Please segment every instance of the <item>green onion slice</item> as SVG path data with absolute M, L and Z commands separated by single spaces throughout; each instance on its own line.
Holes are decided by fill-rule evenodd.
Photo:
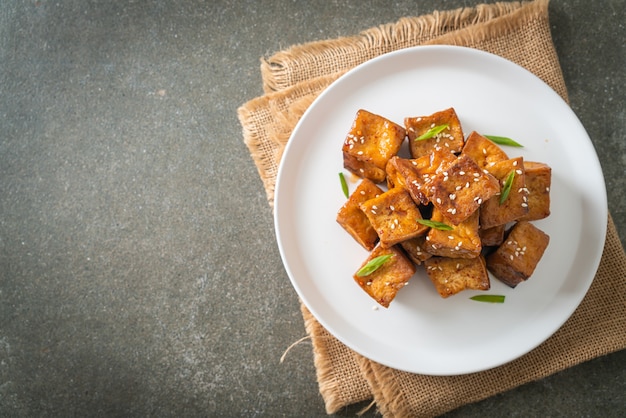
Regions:
M 507 199 L 510 192 L 515 175 L 515 171 L 511 171 L 504 182 L 499 201 L 500 205 L 503 204 L 506 199 Z
M 339 178 L 341 183 L 341 187 L 344 194 L 346 198 L 349 198 L 349 191 L 348 186 L 344 175 L 341 171 L 339 174 Z
M 372 259 L 355 274 L 359 277 L 367 276 L 371 274 L 378 269 L 385 263 L 394 255 L 391 254 L 385 254 Z
M 448 124 L 444 124 L 442 125 L 438 125 L 433 127 L 426 132 L 415 139 L 417 141 L 425 140 L 428 139 L 432 138 L 441 132 L 449 126 Z
M 472 300 L 481 302 L 494 303 L 504 303 L 505 299 L 505 295 L 477 295 L 469 298 Z
M 424 219 L 417 219 L 417 222 L 423 225 L 427 226 L 431 228 L 440 230 L 444 231 L 448 231 L 453 230 L 453 227 L 447 224 L 440 222 Z
M 516 147 L 522 147 L 524 146 L 520 144 L 512 139 L 507 137 L 490 135 L 486 135 L 484 136 L 493 142 L 500 145 L 506 145 Z

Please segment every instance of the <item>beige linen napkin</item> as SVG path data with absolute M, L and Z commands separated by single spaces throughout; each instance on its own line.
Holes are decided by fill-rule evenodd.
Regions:
M 265 94 L 242 105 L 238 111 L 244 138 L 264 185 L 269 203 L 273 204 L 275 180 L 283 149 L 297 121 L 320 92 L 349 69 L 378 55 L 411 46 L 430 44 L 447 44 L 471 47 L 497 54 L 525 67 L 542 79 L 567 101 L 567 92 L 550 32 L 547 0 L 537 0 L 530 2 L 498 3 L 435 13 L 423 16 L 403 18 L 397 22 L 369 29 L 355 36 L 297 45 L 261 61 L 261 69 Z M 458 376 L 429 376 L 407 373 L 378 364 L 350 350 L 325 330 L 302 303 L 301 308 L 307 332 L 313 343 L 313 354 L 319 387 L 328 413 L 334 413 L 346 406 L 366 400 L 373 400 L 383 416 L 435 416 L 551 374 L 596 357 L 626 348 L 626 257 L 610 214 L 607 220 L 607 236 L 600 265 L 592 286 L 581 304 L 569 320 L 549 339 L 533 351 L 510 363 L 487 371 Z

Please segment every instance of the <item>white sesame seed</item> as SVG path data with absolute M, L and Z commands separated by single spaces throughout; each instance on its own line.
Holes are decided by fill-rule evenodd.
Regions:
M 389 206 L 390 210 L 393 210 L 391 211 L 395 210 L 395 207 L 393 205 L 391 205 Z
M 523 171 L 519 169 L 517 171 L 516 169 L 516 174 L 520 175 L 523 174 Z
M 460 175 L 465 175 L 465 172 L 464 171 L 460 171 L 459 174 Z
M 456 196 L 456 194 L 452 193 L 453 194 L 449 194 L 450 201 L 451 200 L 455 200 Z
M 521 203 L 521 206 L 525 208 L 528 207 L 528 204 L 524 202 L 525 203 Z
M 514 161 L 513 164 L 513 166 L 517 166 L 518 165 L 518 161 Z
M 459 189 L 460 191 L 462 187 L 460 186 L 456 186 L 455 190 L 459 191 Z
M 487 153 L 486 149 L 484 147 L 482 150 L 483 155 L 486 155 Z

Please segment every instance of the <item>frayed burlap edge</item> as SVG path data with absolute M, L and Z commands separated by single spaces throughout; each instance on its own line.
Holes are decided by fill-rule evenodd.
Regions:
M 395 22 L 368 29 L 355 36 L 345 37 L 297 45 L 276 53 L 270 57 L 261 59 L 261 73 L 263 81 L 263 88 L 266 93 L 277 91 L 325 75 L 343 72 L 379 55 L 407 47 L 419 45 L 452 31 L 478 25 L 509 14 L 521 8 L 527 2 L 504 2 L 488 5 L 482 4 L 469 8 L 462 8 L 446 11 L 436 11 L 431 14 L 417 17 L 406 17 Z
M 327 413 L 331 414 L 348 405 L 371 399 L 372 395 L 372 389 L 361 372 L 359 365 L 349 351 L 317 321 L 303 303 L 300 303 L 301 310 L 307 334 L 316 337 L 312 338 L 315 369 L 320 392 L 324 400 Z M 337 374 L 338 367 L 332 361 L 341 361 L 341 369 L 349 373 Z
M 293 129 L 301 117 L 320 92 L 331 84 L 339 75 L 321 77 L 306 83 L 301 83 L 282 92 L 261 96 L 246 103 L 238 109 L 238 118 L 242 126 L 244 142 L 248 148 L 257 168 L 260 177 L 263 182 L 269 205 L 273 207 L 275 185 L 279 164 L 286 145 Z

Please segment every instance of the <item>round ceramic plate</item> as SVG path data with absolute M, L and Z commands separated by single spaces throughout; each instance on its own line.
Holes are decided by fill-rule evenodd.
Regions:
M 294 130 L 279 168 L 275 198 L 275 226 L 280 253 L 291 281 L 300 298 L 324 327 L 346 345 L 369 359 L 400 370 L 431 375 L 455 375 L 481 371 L 507 363 L 527 353 L 551 336 L 570 316 L 586 294 L 599 264 L 605 238 L 607 213 L 606 191 L 599 161 L 585 129 L 568 105 L 547 85 L 525 69 L 500 57 L 473 49 L 448 46 L 428 46 L 405 49 L 381 56 L 356 67 L 327 88 L 306 112 Z M 387 309 L 380 307 L 354 282 L 352 276 L 368 255 L 336 222 L 337 211 L 345 201 L 338 177 L 338 172 L 344 172 L 341 148 L 358 109 L 362 108 L 385 117 L 402 125 L 405 117 L 427 115 L 454 106 L 466 135 L 474 130 L 484 134 L 510 137 L 523 144 L 523 148 L 505 148 L 510 157 L 522 156 L 525 160 L 543 162 L 552 167 L 551 216 L 533 223 L 551 236 L 550 244 L 531 278 L 513 290 L 492 277 L 490 294 L 503 294 L 507 299 L 502 305 L 470 301 L 469 296 L 485 292 L 465 291 L 445 299 L 441 298 L 421 267 Z M 351 192 L 358 183 L 350 182 Z

